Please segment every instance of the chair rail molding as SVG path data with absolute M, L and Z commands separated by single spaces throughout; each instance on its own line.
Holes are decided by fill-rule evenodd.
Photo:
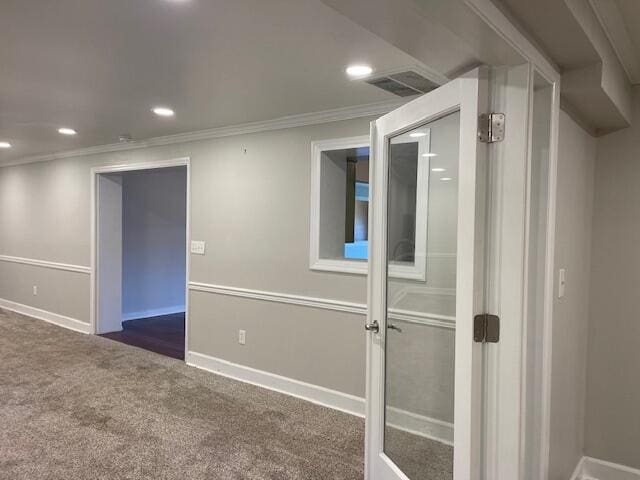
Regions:
M 36 259 L 4 255 L 0 255 L 0 262 L 12 263 L 35 266 L 45 268 L 78 273 L 87 274 L 91 274 L 91 267 L 69 264 Z
M 189 290 L 213 294 L 237 297 L 255 300 L 279 303 L 320 309 L 350 313 L 361 316 L 367 316 L 367 304 L 337 300 L 257 290 L 228 286 L 216 285 L 199 282 L 189 282 Z M 389 309 L 389 317 L 396 320 L 429 326 L 444 328 L 455 329 L 455 316 L 426 313 L 407 310 Z M 438 294 L 437 288 L 433 293 Z M 426 291 L 425 287 L 421 291 Z

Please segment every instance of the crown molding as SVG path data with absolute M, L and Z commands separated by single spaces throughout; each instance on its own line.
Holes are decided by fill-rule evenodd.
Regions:
M 309 113 L 287 116 L 265 121 L 253 122 L 171 135 L 124 143 L 109 144 L 49 154 L 26 157 L 1 164 L 0 168 L 10 166 L 107 153 L 125 151 L 183 143 L 239 135 L 328 123 L 384 114 L 406 103 L 408 99 L 394 99 L 394 100 Z

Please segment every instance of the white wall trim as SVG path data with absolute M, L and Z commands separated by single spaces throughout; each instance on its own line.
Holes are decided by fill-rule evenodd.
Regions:
M 619 464 L 585 456 L 578 463 L 570 480 L 640 480 L 640 470 Z
M 61 263 L 42 260 L 20 257 L 4 255 L 0 255 L 0 261 L 11 263 L 23 264 L 64 271 L 86 274 L 91 274 L 91 267 Z
M 581 480 L 582 478 L 585 457 L 582 457 L 579 461 L 574 470 L 569 480 Z
M 334 390 L 245 366 L 240 365 L 200 353 L 188 351 L 186 355 L 186 364 L 229 378 L 298 398 L 319 405 L 360 417 L 364 417 L 365 405 L 364 398 Z M 401 430 L 405 431 L 450 445 L 453 443 L 453 424 L 395 408 L 390 408 L 390 425 Z
M 188 351 L 185 360 L 187 364 L 223 376 L 312 402 L 313 403 L 362 417 L 364 410 L 364 399 L 359 397 L 264 371 L 241 365 L 200 353 Z
M 390 320 L 397 320 L 415 324 L 451 329 L 455 329 L 456 326 L 454 317 L 444 315 L 428 314 L 420 312 L 397 309 L 389 309 L 388 318 Z
M 246 134 L 328 123 L 384 114 L 403 104 L 408 100 L 395 100 L 308 113 L 287 116 L 265 121 L 254 122 L 159 137 L 144 140 L 91 147 L 51 154 L 32 156 L 5 163 L 1 166 L 8 166 L 76 157 L 162 146 Z
M 454 424 L 404 410 L 394 407 L 387 407 L 386 413 L 388 425 L 403 431 L 411 433 L 453 446 L 454 436 Z
M 92 333 L 98 333 L 98 315 L 99 293 L 97 269 L 98 261 L 98 234 L 97 230 L 98 216 L 97 210 L 99 205 L 98 200 L 98 193 L 97 182 L 99 174 L 135 171 L 175 167 L 186 167 L 187 171 L 186 243 L 185 247 L 186 265 L 185 292 L 185 352 L 188 348 L 189 300 L 188 292 L 189 288 L 190 262 L 190 242 L 191 238 L 190 221 L 191 201 L 190 197 L 191 187 L 191 178 L 190 157 L 181 157 L 172 159 L 126 164 L 111 165 L 92 168 L 90 172 L 90 190 L 91 200 L 90 221 L 91 243 L 91 266 L 90 271 L 91 275 L 90 288 L 90 324 Z
M 366 261 L 345 259 L 324 259 L 320 257 L 320 221 L 322 158 L 322 153 L 328 151 L 367 147 L 371 146 L 369 135 L 315 141 L 311 143 L 311 158 L 310 213 L 310 233 L 309 266 L 310 270 L 367 275 L 368 266 Z
M 542 423 L 540 435 L 541 439 L 540 462 L 540 480 L 545 480 L 549 477 L 551 432 L 551 396 L 553 345 L 554 301 L 555 275 L 556 207 L 557 194 L 558 154 L 560 109 L 560 95 L 561 83 L 559 79 L 554 82 L 551 116 L 549 163 L 548 180 L 548 200 L 546 216 L 546 226 L 547 230 L 545 256 L 544 304 L 542 342 L 543 342 L 541 363 L 542 375 L 542 386 L 540 395 L 542 403 L 541 410 L 541 417 Z
M 198 282 L 189 282 L 189 289 L 196 291 L 260 300 L 272 302 L 304 306 L 308 307 L 352 313 L 365 316 L 367 308 L 365 304 L 335 300 L 272 292 L 235 287 L 209 284 Z
M 370 135 L 359 136 L 315 141 L 311 143 L 311 175 L 310 198 L 310 233 L 309 266 L 311 270 L 364 275 L 368 274 L 368 262 L 360 260 L 346 259 L 329 259 L 320 257 L 320 231 L 322 190 L 321 192 L 323 152 L 356 148 L 371 147 Z M 416 211 L 415 215 L 416 221 L 415 243 L 416 247 L 414 264 L 390 263 L 388 269 L 390 277 L 407 279 L 422 282 L 427 281 L 427 258 L 449 258 L 450 254 L 438 253 L 427 253 L 428 190 L 430 170 L 430 163 L 428 158 L 423 158 L 419 164 L 417 174 Z M 414 142 L 419 143 L 419 158 L 431 151 L 430 129 L 426 129 L 427 135 Z M 409 143 L 409 141 L 397 140 L 403 143 Z M 455 253 L 452 258 L 457 258 Z
M 109 165 L 97 167 L 93 167 L 91 170 L 92 175 L 108 173 L 116 173 L 136 171 L 165 168 L 189 166 L 190 157 L 182 157 L 173 159 L 156 161 L 135 163 L 127 164 L 128 163 L 113 165 Z
M 55 325 L 86 334 L 91 333 L 92 329 L 91 325 L 76 319 L 40 309 L 4 299 L 0 299 L 0 308 L 8 310 L 37 319 L 42 320 Z
M 366 317 L 367 311 L 367 305 L 353 302 L 272 292 L 235 287 L 209 284 L 198 282 L 189 282 L 189 289 L 195 291 L 279 303 L 350 313 Z M 455 317 L 451 316 L 396 309 L 390 309 L 388 318 L 416 324 L 455 329 Z
M 187 310 L 185 305 L 176 305 L 174 306 L 160 308 L 134 312 L 123 313 L 122 320 L 125 321 L 139 319 L 150 318 L 158 316 L 170 315 L 175 314 L 183 313 Z

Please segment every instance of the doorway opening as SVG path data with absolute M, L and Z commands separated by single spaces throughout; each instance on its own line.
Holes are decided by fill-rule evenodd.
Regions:
M 181 360 L 185 359 L 188 262 L 187 252 L 188 232 L 188 166 L 186 159 L 168 163 L 95 169 L 92 173 L 95 206 L 94 211 L 94 294 L 93 298 L 94 332 L 101 336 Z

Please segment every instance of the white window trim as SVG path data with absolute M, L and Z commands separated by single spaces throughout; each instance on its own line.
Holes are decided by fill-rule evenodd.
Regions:
M 367 147 L 371 147 L 369 134 L 361 136 L 315 141 L 311 145 L 311 181 L 309 265 L 311 270 L 364 275 L 368 275 L 368 262 L 360 260 L 338 259 L 324 259 L 319 256 L 321 176 L 322 152 L 332 150 Z M 416 223 L 415 256 L 416 262 L 412 265 L 389 264 L 389 274 L 392 277 L 426 282 L 428 202 L 430 162 L 428 157 L 422 157 L 422 154 L 430 152 L 430 129 L 427 129 L 427 135 L 419 139 L 419 160 L 417 185 L 423 187 L 416 190 Z

